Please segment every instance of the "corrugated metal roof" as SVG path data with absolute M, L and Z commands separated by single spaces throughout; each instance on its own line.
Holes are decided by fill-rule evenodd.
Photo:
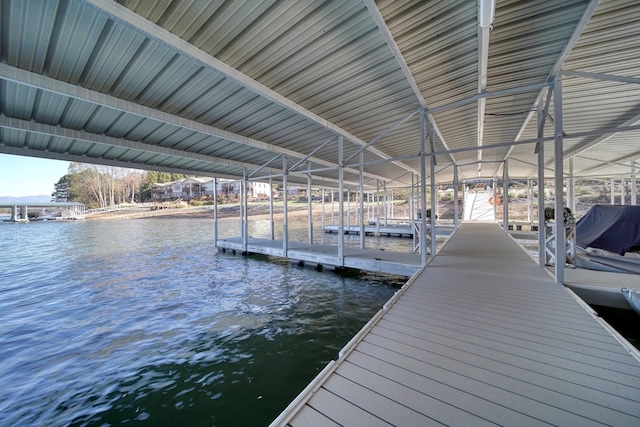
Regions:
M 366 181 L 375 184 L 376 179 L 406 186 L 420 169 L 420 121 L 418 113 L 388 132 L 422 105 L 434 114 L 437 181 L 451 181 L 454 160 L 462 179 L 501 174 L 501 161 L 510 157 L 509 170 L 512 177 L 535 177 L 537 169 L 533 143 L 511 146 L 503 144 L 537 138 L 535 108 L 545 100 L 543 84 L 563 75 L 563 129 L 565 133 L 565 159 L 574 156 L 574 171 L 583 176 L 630 174 L 631 162 L 640 156 L 634 126 L 640 125 L 640 32 L 640 6 L 635 0 L 497 1 L 495 16 L 487 50 L 482 49 L 476 2 L 397 0 L 292 1 L 122 0 L 117 4 L 101 0 L 72 1 L 4 0 L 0 12 L 0 153 L 16 154 L 186 172 L 205 176 L 238 177 L 267 163 L 278 154 L 287 156 L 289 166 L 308 158 L 317 185 L 336 184 L 338 156 L 336 140 L 314 153 L 315 149 L 336 135 L 343 135 L 345 159 L 376 138 L 377 142 L 363 153 Z M 359 155 L 349 160 L 344 179 L 358 183 Z M 279 158 L 258 175 L 278 174 L 283 162 Z M 546 166 L 553 168 L 553 149 L 546 143 Z M 292 173 L 293 182 L 307 182 L 304 174 Z M 606 80 L 609 75 L 631 78 L 628 82 Z M 372 14 L 376 8 L 383 20 L 382 28 Z M 548 119 L 544 137 L 554 135 Z M 570 72 L 599 73 L 585 77 Z M 611 128 L 626 126 L 625 131 L 613 132 Z M 487 65 L 486 79 L 482 74 L 482 63 Z

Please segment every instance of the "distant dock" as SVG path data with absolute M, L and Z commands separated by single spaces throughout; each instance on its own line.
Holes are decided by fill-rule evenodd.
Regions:
M 0 208 L 8 208 L 10 211 L 10 218 L 4 222 L 25 223 L 32 221 L 57 220 L 77 220 L 85 218 L 86 207 L 83 203 L 69 202 L 51 203 L 41 202 L 32 203 L 18 202 L 4 202 L 0 204 Z

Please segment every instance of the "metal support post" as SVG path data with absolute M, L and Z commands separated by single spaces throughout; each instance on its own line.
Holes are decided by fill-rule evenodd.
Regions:
M 246 253 L 248 250 L 248 187 L 248 183 L 247 172 L 246 168 L 243 168 L 243 178 L 241 187 L 242 195 L 242 221 L 243 251 Z
M 351 223 L 351 185 L 347 186 L 347 215 L 346 219 L 347 227 L 347 233 L 351 232 L 350 231 Z
M 544 205 L 544 176 L 545 170 L 544 147 L 544 142 L 538 142 L 538 156 L 537 160 L 538 172 L 538 256 L 539 267 L 544 268 L 546 263 L 545 244 L 545 232 L 546 228 L 545 224 Z M 537 134 L 538 138 L 544 138 L 544 112 L 542 105 L 538 104 L 537 109 Z
M 424 110 L 421 110 L 420 115 L 420 182 L 421 204 L 421 214 L 419 220 L 420 227 L 419 232 L 419 249 L 421 256 L 421 263 L 422 267 L 426 267 L 427 263 L 426 228 L 426 168 L 426 123 Z
M 275 239 L 274 212 L 273 197 L 273 182 L 272 177 L 269 177 L 269 186 L 270 190 L 269 205 L 270 230 L 270 239 L 273 240 Z
M 364 169 L 363 162 L 364 164 L 364 156 L 362 151 L 359 155 L 360 164 L 359 177 L 359 184 L 360 210 L 359 214 L 360 228 L 360 249 L 365 249 L 365 232 L 364 209 L 364 183 L 363 179 Z
M 436 256 L 436 231 L 437 209 L 436 203 L 437 195 L 435 176 L 436 157 L 432 155 L 430 157 L 430 176 L 431 198 L 430 232 L 430 254 L 432 258 Z M 432 148 L 435 144 L 435 134 L 432 121 L 427 119 L 428 135 Z
M 572 213 L 575 214 L 575 191 L 574 168 L 574 158 L 570 156 L 569 161 L 569 182 L 567 194 L 568 202 L 568 206 Z
M 631 163 L 631 203 L 629 203 L 633 206 L 637 205 L 637 187 L 636 170 L 635 161 L 634 159 Z
M 287 157 L 283 155 L 283 189 L 282 187 L 283 195 L 283 214 L 282 237 L 282 243 L 283 257 L 286 258 L 288 250 L 288 209 L 287 196 L 288 192 L 287 183 L 288 168 L 287 163 Z
M 338 251 L 339 265 L 344 266 L 344 207 L 343 170 L 343 137 L 338 135 L 338 196 L 339 200 L 338 202 L 339 206 L 338 231 Z
M 308 243 L 313 245 L 313 223 L 312 219 L 313 209 L 312 205 L 311 186 L 311 172 L 309 172 L 307 178 L 307 189 L 308 211 Z M 311 164 L 309 161 L 308 165 L 308 169 L 311 170 Z
M 385 227 L 389 224 L 387 224 L 388 216 L 388 200 L 387 193 L 386 182 L 387 181 L 383 182 L 383 199 L 384 219 L 384 225 Z
M 527 208 L 528 206 L 527 213 L 527 222 L 530 224 L 534 223 L 533 222 L 533 210 L 532 212 L 533 205 L 532 201 L 533 197 L 533 193 L 532 180 L 528 178 L 527 183 Z
M 556 78 L 553 91 L 554 111 L 554 129 L 555 141 L 554 148 L 555 170 L 555 211 L 556 233 L 555 251 L 556 255 L 555 272 L 556 283 L 564 283 L 564 273 L 566 248 L 565 241 L 563 192 L 563 133 L 562 88 L 562 79 Z
M 458 171 L 456 166 L 455 163 L 453 166 L 454 170 L 454 176 L 453 174 L 454 184 L 454 193 L 453 197 L 454 201 L 454 229 L 458 229 L 459 215 L 458 190 L 459 190 L 458 175 Z
M 322 207 L 321 212 L 321 227 L 324 232 L 325 226 L 325 191 L 324 187 L 321 191 L 321 195 L 322 199 L 321 204 Z
M 493 206 L 494 214 L 494 218 L 497 218 L 498 195 L 497 192 L 497 181 L 495 177 L 493 178 L 492 185 L 493 197 L 494 201 Z
M 610 198 L 610 205 L 614 205 L 615 203 L 615 180 L 613 179 L 611 179 Z
M 218 205 L 217 194 L 218 178 L 214 178 L 214 183 L 213 206 L 213 215 L 214 219 L 213 226 L 213 232 L 214 246 L 217 246 L 218 234 Z
M 620 203 L 621 205 L 625 205 L 626 204 L 625 191 L 625 178 L 621 178 L 620 183 L 621 192 Z
M 503 201 L 502 199 L 503 207 L 503 230 L 507 232 L 509 231 L 508 200 L 509 179 L 508 168 L 508 159 L 505 159 L 503 165 Z
M 335 224 L 334 219 L 334 214 L 335 210 L 334 206 L 335 198 L 335 192 L 332 188 L 331 193 L 331 225 L 333 225 Z

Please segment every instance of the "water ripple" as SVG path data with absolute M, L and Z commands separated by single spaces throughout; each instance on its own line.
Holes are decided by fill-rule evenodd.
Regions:
M 156 219 L 136 221 L 101 221 L 0 225 L 0 278 L 0 425 L 113 425 L 129 422 L 175 425 L 189 421 L 189 425 L 262 425 L 271 421 L 395 291 L 386 277 L 349 277 L 270 261 L 264 257 L 246 257 L 218 254 L 212 244 L 210 220 Z

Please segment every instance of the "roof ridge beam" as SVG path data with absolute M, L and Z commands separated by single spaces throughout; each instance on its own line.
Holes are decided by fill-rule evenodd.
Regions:
M 80 0 L 99 13 L 107 16 L 114 21 L 124 25 L 169 48 L 197 62 L 206 68 L 221 74 L 262 97 L 306 119 L 311 121 L 332 132 L 358 145 L 367 145 L 364 141 L 347 131 L 323 118 L 223 62 L 182 39 L 176 35 L 144 18 L 117 2 L 104 0 Z M 381 151 L 373 148 L 371 152 L 380 157 L 386 159 L 391 158 Z M 396 163 L 399 167 L 415 172 L 411 167 L 400 163 Z

